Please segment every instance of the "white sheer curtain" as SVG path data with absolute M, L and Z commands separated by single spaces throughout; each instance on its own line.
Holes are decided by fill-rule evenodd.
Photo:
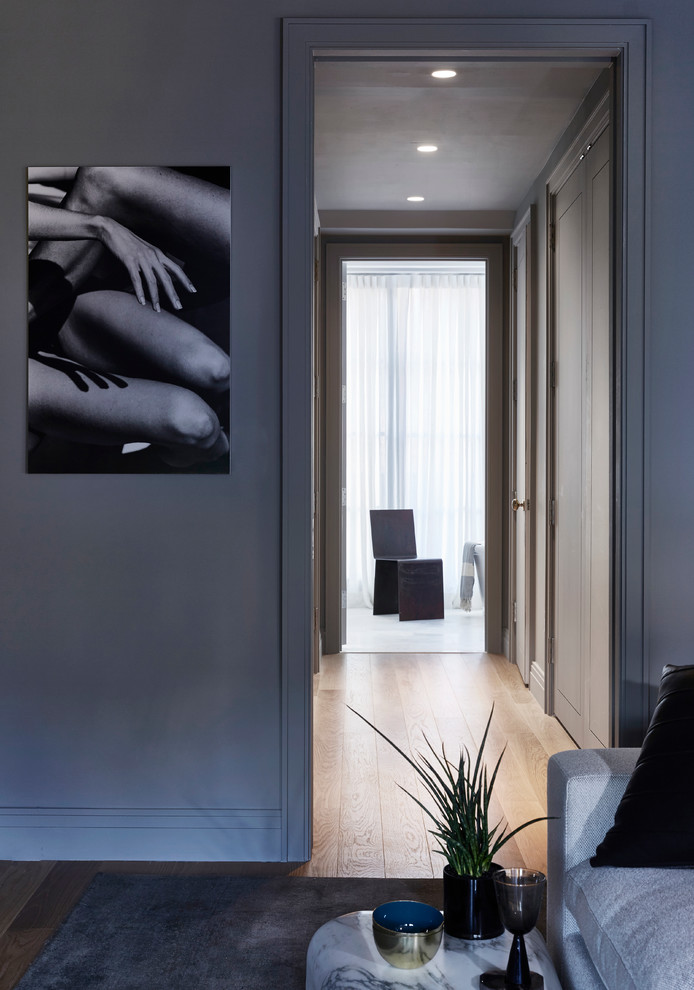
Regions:
M 347 606 L 371 606 L 374 569 L 369 520 L 370 508 L 413 508 L 419 556 L 443 557 L 445 606 L 459 607 L 462 551 L 465 541 L 484 541 L 485 443 L 485 278 L 483 262 L 458 262 L 460 272 L 426 270 L 426 262 L 416 270 L 389 273 L 364 271 L 364 262 L 346 262 L 346 532 Z

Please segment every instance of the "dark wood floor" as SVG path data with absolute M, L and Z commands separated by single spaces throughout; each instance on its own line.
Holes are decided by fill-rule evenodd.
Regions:
M 95 875 L 100 872 L 164 875 L 283 875 L 293 871 L 298 864 L 286 864 L 115 862 L 0 862 L 0 990 L 12 990 L 16 985 L 45 942 L 57 929 L 80 898 Z

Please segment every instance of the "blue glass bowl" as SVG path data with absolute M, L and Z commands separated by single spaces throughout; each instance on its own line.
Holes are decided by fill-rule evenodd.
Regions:
M 443 913 L 435 908 L 422 902 L 401 900 L 389 902 L 381 905 L 373 911 L 373 933 L 376 946 L 380 954 L 389 964 L 402 969 L 412 969 L 421 967 L 434 957 L 440 946 L 443 930 Z

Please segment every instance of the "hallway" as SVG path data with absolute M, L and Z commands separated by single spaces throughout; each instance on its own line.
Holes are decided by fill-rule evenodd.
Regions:
M 423 748 L 424 734 L 438 750 L 443 742 L 450 757 L 457 762 L 461 742 L 475 752 L 493 702 L 494 714 L 488 744 L 489 766 L 507 746 L 496 785 L 492 821 L 504 816 L 511 826 L 546 813 L 546 766 L 549 755 L 575 746 L 556 720 L 545 715 L 522 682 L 517 669 L 502 656 L 486 654 L 373 654 L 326 655 L 314 684 L 314 809 L 313 858 L 295 873 L 314 876 L 439 877 L 444 860 L 433 852 L 436 842 L 428 833 L 423 812 L 397 785 L 416 791 L 416 775 L 400 756 L 345 707 L 350 704 L 403 748 L 409 746 L 414 753 Z M 498 857 L 501 864 L 546 869 L 546 826 L 540 822 L 512 838 Z

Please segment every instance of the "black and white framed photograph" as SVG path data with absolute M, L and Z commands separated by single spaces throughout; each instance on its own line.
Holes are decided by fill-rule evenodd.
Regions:
M 230 167 L 190 167 L 47 167 L 33 166 L 28 169 L 28 313 L 27 470 L 31 473 L 229 473 L 230 295 L 230 246 L 231 214 Z

